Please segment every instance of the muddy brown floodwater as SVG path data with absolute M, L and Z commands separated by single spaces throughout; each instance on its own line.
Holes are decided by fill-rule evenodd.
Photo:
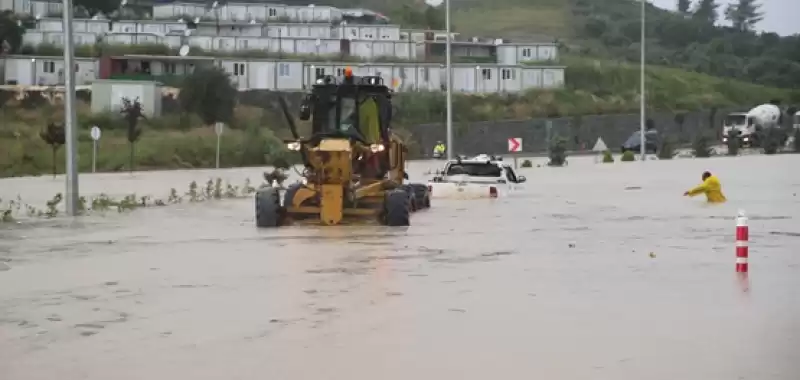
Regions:
M 573 158 L 567 168 L 536 167 L 521 170 L 528 179 L 526 190 L 512 198 L 492 200 L 442 200 L 412 218 L 412 227 L 291 227 L 263 231 L 254 228 L 252 199 L 178 205 L 69 220 L 63 219 L 0 227 L 0 380 L 50 379 L 286 379 L 561 379 L 667 380 L 800 379 L 800 156 L 786 155 L 624 163 L 595 164 L 591 158 Z M 206 181 L 212 170 L 82 176 L 82 188 L 89 193 L 167 193 L 170 187 L 184 188 L 190 180 Z M 64 188 L 61 179 L 44 178 L 0 180 L 0 198 L 21 194 L 27 199 L 46 199 Z M 750 279 L 738 279 L 734 272 L 734 218 L 740 208 L 751 217 Z M 716 207 L 680 195 L 697 182 L 703 169 L 719 175 L 730 202 Z M 235 182 L 259 177 L 259 169 L 239 169 L 219 172 Z M 412 179 L 438 163 L 414 162 L 411 169 Z

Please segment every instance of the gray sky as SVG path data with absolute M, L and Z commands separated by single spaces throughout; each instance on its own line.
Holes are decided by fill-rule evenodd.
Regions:
M 774 32 L 784 35 L 800 34 L 800 0 L 760 0 L 759 3 L 762 4 L 761 11 L 765 13 L 765 18 L 757 27 L 763 31 Z M 648 0 L 653 4 L 659 7 L 672 10 L 676 9 L 677 0 Z M 721 0 L 717 2 L 721 5 L 719 9 L 721 17 L 727 4 L 735 1 L 731 0 Z M 693 4 L 697 2 L 697 0 L 693 0 Z

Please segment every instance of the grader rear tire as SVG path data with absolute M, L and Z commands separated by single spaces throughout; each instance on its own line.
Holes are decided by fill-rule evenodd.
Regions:
M 384 206 L 384 221 L 387 226 L 410 226 L 411 200 L 410 194 L 402 189 L 395 189 L 386 192 Z
M 255 196 L 256 225 L 260 228 L 268 228 L 280 226 L 283 218 L 283 210 L 280 205 L 279 200 L 279 194 L 277 189 L 271 188 L 259 189 Z
M 431 207 L 430 196 L 427 185 L 417 183 L 413 183 L 409 185 L 413 190 L 413 192 L 417 209 L 423 209 Z
M 412 212 L 416 212 L 418 210 L 422 208 L 422 206 L 418 201 L 415 195 L 415 191 L 411 184 L 406 184 L 399 187 L 407 193 L 410 200 L 410 209 Z

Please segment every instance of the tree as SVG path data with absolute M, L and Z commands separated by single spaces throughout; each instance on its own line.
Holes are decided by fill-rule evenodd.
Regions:
M 741 32 L 752 31 L 756 24 L 763 20 L 763 12 L 760 12 L 761 4 L 756 3 L 756 0 L 738 0 L 738 3 L 728 5 L 725 11 L 725 16 L 727 20 L 731 22 L 733 28 Z
M 691 4 L 691 0 L 677 0 L 677 9 L 680 14 L 685 15 L 689 15 L 690 13 Z
M 717 4 L 716 0 L 700 0 L 697 4 L 697 6 L 692 14 L 692 18 L 701 22 L 708 25 L 714 25 L 718 19 L 718 14 L 717 9 L 719 8 L 719 4 Z
M 52 148 L 52 164 L 53 176 L 55 177 L 57 173 L 56 164 L 56 155 L 60 146 L 64 145 L 66 141 L 64 125 L 50 122 L 44 131 L 41 131 L 39 135 L 42 140 Z
M 121 4 L 121 0 L 74 0 L 74 6 L 78 6 L 82 7 L 86 10 L 90 17 L 100 13 L 107 15 L 109 15 L 120 8 Z
M 23 37 L 25 30 L 21 20 L 10 10 L 5 10 L 0 13 L 0 55 L 5 54 L 14 53 L 18 51 L 21 46 Z
M 211 126 L 218 122 L 224 122 L 229 123 L 233 117 L 233 111 L 236 104 L 238 92 L 231 81 L 229 76 L 223 69 L 216 67 L 198 68 L 190 75 L 185 78 L 180 88 L 179 101 L 184 111 L 197 114 L 205 124 Z
M 134 158 L 135 144 L 141 136 L 142 130 L 138 125 L 139 118 L 147 120 L 143 113 L 143 108 L 138 97 L 132 101 L 128 98 L 122 98 L 122 102 L 121 113 L 127 125 L 127 138 L 129 142 L 130 153 L 129 164 L 129 169 L 132 174 L 134 167 Z

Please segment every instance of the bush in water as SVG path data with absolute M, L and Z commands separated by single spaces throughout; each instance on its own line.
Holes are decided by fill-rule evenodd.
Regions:
M 675 153 L 674 148 L 673 142 L 668 138 L 664 138 L 660 145 L 658 152 L 658 159 L 672 159 Z
M 759 139 L 761 142 L 764 150 L 764 154 L 776 154 L 781 147 L 787 139 L 787 135 L 782 128 L 766 128 L 759 133 Z
M 567 140 L 563 138 L 556 136 L 552 141 L 550 147 L 550 151 L 549 155 L 550 161 L 548 162 L 548 166 L 562 166 L 566 164 L 566 148 Z
M 731 133 L 726 143 L 728 150 L 728 156 L 735 156 L 739 154 L 740 144 L 739 132 L 735 130 L 735 133 Z
M 526 168 L 531 168 L 533 165 L 531 160 L 527 160 L 527 159 L 521 163 L 521 167 Z
M 224 183 L 220 177 L 215 180 L 209 179 L 202 188 L 194 181 L 189 184 L 188 190 L 184 195 L 179 194 L 177 190 L 173 188 L 166 199 L 155 199 L 149 196 L 138 196 L 134 194 L 130 194 L 120 199 L 114 199 L 103 193 L 91 198 L 80 197 L 78 207 L 80 214 L 109 211 L 114 209 L 119 212 L 127 211 L 139 208 L 181 203 L 185 199 L 190 202 L 200 202 L 230 198 L 237 198 L 250 197 L 256 190 L 247 178 L 242 187 L 234 186 L 229 183 Z M 44 209 L 39 209 L 24 202 L 21 197 L 7 202 L 0 201 L 0 223 L 9 223 L 17 220 L 16 215 L 24 215 L 30 218 L 38 217 L 43 218 L 52 218 L 58 216 L 59 212 L 58 207 L 63 200 L 62 194 L 58 193 L 51 200 L 47 201 Z
M 609 150 L 607 150 L 603 152 L 603 163 L 614 163 L 615 161 L 612 152 Z
M 695 157 L 700 158 L 707 158 L 711 156 L 711 150 L 709 146 L 709 142 L 706 136 L 701 134 L 697 136 L 693 142 L 692 146 L 693 152 Z
M 793 140 L 794 149 L 795 153 L 800 153 L 800 129 L 795 129 L 794 136 L 794 142 Z
M 622 155 L 620 161 L 625 162 L 630 162 L 635 161 L 635 154 L 633 151 L 627 150 L 629 151 L 625 151 Z

